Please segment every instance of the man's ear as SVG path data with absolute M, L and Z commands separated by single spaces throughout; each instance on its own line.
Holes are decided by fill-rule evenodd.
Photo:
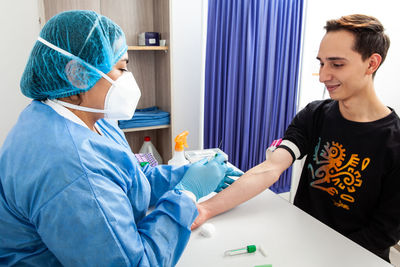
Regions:
M 368 65 L 367 74 L 368 74 L 372 75 L 378 68 L 380 65 L 382 61 L 382 57 L 378 53 L 374 53 L 367 59 L 368 61 Z

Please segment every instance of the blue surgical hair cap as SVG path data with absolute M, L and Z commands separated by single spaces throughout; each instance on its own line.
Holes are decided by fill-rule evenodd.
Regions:
M 78 94 L 90 90 L 97 81 L 102 77 L 97 70 L 99 70 L 104 73 L 108 73 L 118 61 L 123 56 L 127 50 L 127 46 L 125 36 L 121 28 L 107 17 L 100 15 L 93 11 L 77 10 L 73 10 L 60 13 L 50 19 L 45 25 L 40 33 L 40 37 L 51 44 L 68 52 L 73 55 L 66 55 L 59 52 L 39 41 L 36 42 L 32 50 L 20 82 L 21 91 L 24 95 L 30 98 L 39 100 L 60 98 Z

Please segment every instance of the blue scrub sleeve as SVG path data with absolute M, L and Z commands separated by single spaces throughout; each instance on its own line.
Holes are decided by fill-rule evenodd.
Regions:
M 153 211 L 148 215 L 136 222 L 132 209 L 132 204 L 123 189 L 105 177 L 94 175 L 89 178 L 85 175 L 78 178 L 41 207 L 37 213 L 32 215 L 32 220 L 42 240 L 50 250 L 64 266 L 171 266 L 175 265 L 182 253 L 188 241 L 190 234 L 190 227 L 197 215 L 197 208 L 191 199 L 178 191 L 171 190 L 162 195 Z
M 190 164 L 182 166 L 159 165 L 152 167 L 148 163 L 142 170 L 147 178 L 150 184 L 151 188 L 151 195 L 150 206 L 153 206 L 160 198 L 163 194 L 169 190 L 171 190 L 180 182 L 188 168 L 190 167 Z

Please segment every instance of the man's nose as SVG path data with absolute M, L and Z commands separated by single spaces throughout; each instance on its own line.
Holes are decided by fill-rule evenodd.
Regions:
M 329 81 L 332 79 L 332 75 L 323 65 L 320 69 L 319 74 L 319 81 L 322 83 Z

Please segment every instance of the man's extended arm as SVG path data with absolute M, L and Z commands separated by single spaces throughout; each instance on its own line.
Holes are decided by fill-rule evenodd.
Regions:
M 248 200 L 257 195 L 269 187 L 277 181 L 282 173 L 288 168 L 290 167 L 293 161 L 293 157 L 286 149 L 278 148 L 271 155 L 268 160 L 256 166 L 249 170 L 234 183 L 226 189 L 208 200 L 198 204 L 199 215 L 192 227 L 193 230 L 206 221 L 214 216 L 231 209 L 236 206 Z

